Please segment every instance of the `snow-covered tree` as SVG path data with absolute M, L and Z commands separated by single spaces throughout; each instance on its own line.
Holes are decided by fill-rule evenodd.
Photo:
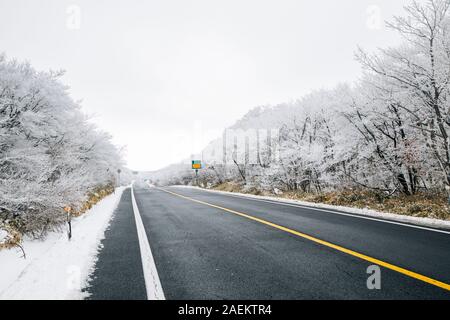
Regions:
M 12 224 L 20 231 L 38 237 L 43 235 L 50 229 L 56 227 L 64 221 L 65 215 L 62 208 L 68 205 L 78 208 L 85 201 L 88 193 L 101 186 L 115 183 L 115 171 L 123 165 L 119 151 L 111 142 L 110 136 L 100 131 L 81 113 L 79 105 L 70 98 L 68 88 L 59 81 L 62 72 L 37 72 L 29 64 L 8 61 L 3 54 L 0 58 L 0 220 Z
M 364 70 L 363 77 L 352 85 L 341 85 L 333 90 L 321 90 L 310 94 L 299 100 L 273 106 L 256 107 L 229 129 L 234 131 L 253 132 L 278 128 L 277 139 L 272 139 L 262 148 L 260 139 L 245 139 L 244 153 L 238 152 L 234 140 L 225 138 L 215 141 L 205 149 L 205 154 L 215 153 L 212 162 L 205 161 L 206 171 L 202 173 L 204 180 L 212 184 L 227 182 L 270 191 L 280 190 L 300 192 L 317 192 L 348 189 L 374 190 L 377 195 L 387 196 L 396 194 L 411 195 L 426 191 L 434 194 L 442 192 L 450 183 L 450 0 L 428 0 L 419 3 L 415 1 L 405 8 L 406 17 L 396 17 L 388 26 L 403 37 L 402 44 L 371 55 L 360 49 L 356 55 Z M 224 150 L 230 160 L 220 163 L 221 156 L 210 150 Z M 246 151 L 256 156 L 257 161 L 247 161 Z M 188 183 L 192 179 L 186 174 L 184 181 Z M 277 157 L 271 157 L 276 149 Z
M 363 105 L 357 106 L 351 121 L 370 144 L 375 147 L 380 161 L 384 167 L 394 175 L 402 191 L 407 194 L 415 193 L 419 187 L 426 187 L 425 179 L 435 186 L 450 185 L 450 152 L 449 148 L 450 110 L 449 92 L 450 76 L 450 33 L 449 0 L 428 0 L 425 5 L 415 1 L 406 8 L 408 17 L 397 17 L 389 26 L 403 36 L 405 43 L 401 46 L 384 50 L 378 55 L 370 55 L 360 49 L 358 57 L 367 72 L 364 84 L 371 91 Z

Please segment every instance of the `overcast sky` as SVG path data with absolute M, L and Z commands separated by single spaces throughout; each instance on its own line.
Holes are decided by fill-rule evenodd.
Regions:
M 398 40 L 396 35 L 384 27 L 383 21 L 403 12 L 402 8 L 410 0 L 224 0 L 220 1 L 208 0 L 97 0 L 75 1 L 53 0 L 0 0 L 0 52 L 5 52 L 8 57 L 28 61 L 39 70 L 67 70 L 64 80 L 71 88 L 70 92 L 75 100 L 82 100 L 83 109 L 100 127 L 113 135 L 115 143 L 127 146 L 127 161 L 130 168 L 138 170 L 153 170 L 183 159 L 198 151 L 253 107 L 268 104 L 275 104 L 298 98 L 314 89 L 330 88 L 341 82 L 354 82 L 361 74 L 360 66 L 353 60 L 355 48 L 359 45 L 369 50 L 396 44 Z

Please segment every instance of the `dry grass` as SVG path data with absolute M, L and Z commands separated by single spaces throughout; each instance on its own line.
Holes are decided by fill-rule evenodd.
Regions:
M 331 192 L 319 194 L 289 193 L 284 194 L 283 197 L 316 203 L 321 203 L 333 205 L 361 208 L 367 208 L 383 212 L 392 213 L 417 217 L 425 217 L 446 220 L 450 220 L 450 208 L 447 202 L 445 195 L 420 194 L 411 196 L 401 195 L 389 197 L 379 193 L 366 191 L 353 191 L 347 190 L 338 192 Z
M 22 241 L 22 234 L 10 226 L 5 224 L 0 224 L 0 229 L 6 231 L 8 235 L 6 237 L 3 242 L 0 242 L 0 250 L 5 249 L 10 249 L 15 247 L 20 246 L 20 245 Z
M 114 187 L 111 185 L 109 185 L 104 187 L 98 188 L 92 192 L 88 196 L 88 200 L 80 206 L 78 210 L 75 210 L 71 212 L 72 217 L 78 217 L 84 214 L 96 204 L 104 198 L 114 192 Z M 12 224 L 0 223 L 0 229 L 5 230 L 8 234 L 5 241 L 0 242 L 0 250 L 5 249 L 10 249 L 16 247 L 21 247 L 23 237 L 22 233 L 17 230 L 17 228 L 14 228 Z M 63 213 L 63 208 L 61 208 L 61 212 Z
M 243 186 L 239 184 L 231 182 L 226 182 L 221 184 L 220 184 L 215 187 L 214 188 L 214 189 L 219 191 L 234 192 L 243 192 Z
M 230 182 L 226 182 L 212 188 L 215 190 L 230 192 L 236 192 L 255 195 L 269 195 L 268 193 L 254 187 L 251 187 L 245 186 L 241 184 Z
M 342 191 L 327 192 L 318 194 L 295 192 L 287 192 L 281 195 L 277 195 L 277 197 L 298 200 L 315 203 L 320 203 L 332 205 L 359 208 L 365 208 L 372 209 L 377 211 L 417 217 L 425 217 L 446 220 L 450 220 L 450 206 L 448 205 L 446 195 L 427 193 L 410 196 L 402 195 L 398 195 L 389 197 L 384 194 L 376 192 L 361 190 L 344 190 Z M 274 195 L 251 188 L 246 189 L 240 185 L 231 183 L 224 183 L 213 189 L 224 191 L 233 192 L 239 192 L 257 195 Z
M 104 198 L 114 192 L 114 187 L 112 186 L 105 186 L 107 187 L 98 188 L 92 192 L 88 195 L 88 200 L 81 206 L 79 210 L 72 212 L 72 216 L 75 217 L 81 216 L 83 214 Z

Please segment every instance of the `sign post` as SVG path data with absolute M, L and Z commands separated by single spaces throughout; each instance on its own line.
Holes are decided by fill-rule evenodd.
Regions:
M 192 160 L 192 169 L 195 170 L 195 183 L 198 187 L 198 172 L 201 168 L 202 170 L 202 162 L 199 160 Z
M 71 240 L 72 236 L 71 216 L 72 207 L 67 206 L 65 207 L 64 208 L 65 213 L 66 211 L 67 217 L 68 228 L 67 231 L 68 235 L 68 239 Z
M 120 177 L 121 169 L 119 169 L 117 170 L 118 178 L 118 184 L 117 182 L 119 188 L 120 186 Z
M 448 203 L 450 206 L 450 174 L 447 175 L 447 179 L 448 185 L 446 187 L 448 198 Z

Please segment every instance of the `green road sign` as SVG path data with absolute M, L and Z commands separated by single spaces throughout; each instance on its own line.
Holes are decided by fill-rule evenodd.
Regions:
M 198 170 L 202 168 L 202 164 L 200 160 L 193 160 L 192 163 L 192 169 L 197 170 Z

